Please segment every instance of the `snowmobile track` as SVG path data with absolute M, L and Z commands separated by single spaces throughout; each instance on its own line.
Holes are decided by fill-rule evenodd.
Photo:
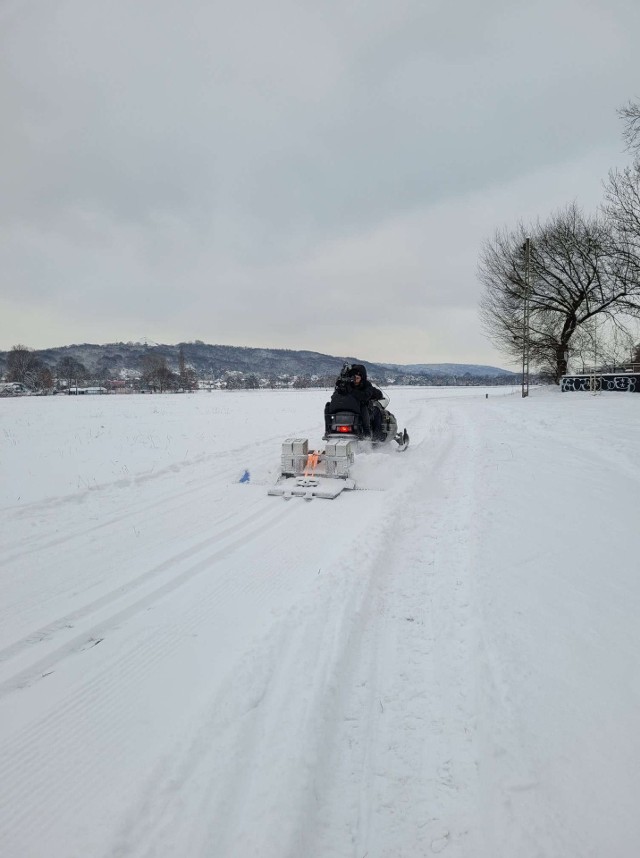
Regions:
M 257 538 L 289 513 L 281 507 L 279 511 L 267 506 L 240 522 L 178 554 L 89 604 L 33 632 L 0 651 L 0 697 L 10 692 L 46 677 L 59 661 L 70 655 L 81 652 L 97 638 L 103 638 L 109 629 L 138 613 L 148 609 L 153 603 L 171 593 L 228 556 Z M 168 572 L 168 580 L 135 599 L 138 592 L 157 582 Z M 44 656 L 24 667 L 20 664 L 52 646 L 56 647 Z M 206 555 L 176 574 L 176 569 L 202 552 Z M 105 610 L 105 619 L 83 626 L 84 621 Z

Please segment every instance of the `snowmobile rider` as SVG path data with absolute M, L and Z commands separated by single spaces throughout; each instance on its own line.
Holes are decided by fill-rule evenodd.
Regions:
M 361 418 L 364 437 L 371 437 L 375 440 L 382 440 L 382 411 L 373 405 L 374 401 L 382 399 L 385 395 L 368 381 L 366 368 L 360 364 L 355 364 L 343 370 L 337 381 L 334 395 L 325 412 L 325 418 L 332 412 L 339 409 L 353 410 L 357 408 Z
M 374 440 L 381 440 L 381 425 L 382 415 L 380 409 L 373 406 L 373 402 L 383 398 L 383 393 L 378 388 L 374 387 L 367 378 L 367 372 L 364 365 L 354 364 L 351 368 L 350 373 L 352 380 L 349 392 L 360 402 L 364 433 L 371 436 Z

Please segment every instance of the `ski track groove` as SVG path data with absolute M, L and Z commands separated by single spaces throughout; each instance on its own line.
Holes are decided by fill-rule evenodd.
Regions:
M 236 582 L 230 578 L 210 589 L 207 599 L 195 604 L 181 623 L 176 623 L 161 635 L 156 635 L 116 661 L 109 664 L 59 706 L 56 713 L 27 731 L 11 748 L 6 760 L 0 767 L 0 784 L 12 784 L 12 789 L 0 790 L 0 807 L 10 809 L 5 818 L 12 820 L 11 828 L 21 831 L 21 824 L 33 827 L 33 819 L 29 820 L 34 807 L 45 806 L 52 822 L 67 808 L 69 797 L 80 806 L 89 782 L 93 784 L 90 776 L 97 759 L 92 755 L 93 762 L 80 767 L 76 764 L 70 772 L 71 781 L 63 776 L 60 782 L 59 801 L 53 802 L 43 781 L 35 787 L 37 770 L 42 766 L 42 743 L 46 744 L 47 752 L 57 758 L 60 772 L 65 770 L 64 761 L 77 754 L 77 726 L 90 723 L 92 734 L 112 760 L 114 747 L 121 760 L 126 758 L 127 725 L 130 713 L 120 701 L 135 698 L 135 692 L 126 690 L 138 688 L 153 669 L 162 666 L 179 642 L 201 626 L 208 616 L 212 604 L 217 604 L 224 593 L 236 589 Z M 291 507 L 282 505 L 278 518 L 290 514 Z M 44 833 L 48 829 L 47 818 L 37 817 Z
M 38 763 L 39 754 L 36 745 L 39 740 L 52 738 L 51 733 L 56 730 L 63 735 L 67 735 L 70 720 L 89 708 L 95 697 L 104 697 L 113 704 L 117 697 L 112 691 L 121 690 L 123 685 L 134 685 L 139 678 L 146 676 L 153 666 L 164 661 L 171 652 L 175 644 L 201 625 L 203 617 L 207 616 L 209 606 L 227 591 L 233 590 L 233 583 L 227 580 L 224 585 L 212 588 L 210 597 L 195 607 L 184 625 L 174 626 L 153 639 L 136 646 L 135 657 L 129 652 L 111 662 L 70 696 L 58 708 L 56 714 L 43 719 L 38 726 L 31 728 L 28 735 L 14 745 L 12 751 L 16 766 L 10 773 L 15 774 L 28 762 Z M 0 771 L 0 784 L 9 770 L 4 766 Z M 103 705 L 99 713 L 107 710 Z
M 163 776 L 156 772 L 144 801 L 133 812 L 122 833 L 116 855 L 151 856 L 170 835 L 178 821 L 173 800 L 175 791 L 197 775 L 204 779 L 197 811 L 199 818 L 213 820 L 197 838 L 189 855 L 205 854 L 209 843 L 216 839 L 216 855 L 252 854 L 234 851 L 233 841 L 239 822 L 235 815 L 245 807 L 261 745 L 265 737 L 265 720 L 274 718 L 272 710 L 263 711 L 263 704 L 279 685 L 287 685 L 289 670 L 299 668 L 300 653 L 309 671 L 309 680 L 317 691 L 308 702 L 292 701 L 285 720 L 294 723 L 304 721 L 317 702 L 317 695 L 325 690 L 336 659 L 345 654 L 343 650 L 335 651 L 334 631 L 336 620 L 331 611 L 336 609 L 342 623 L 355 613 L 352 602 L 360 603 L 360 588 L 369 584 L 356 578 L 346 601 L 344 593 L 338 606 L 325 597 L 320 605 L 315 604 L 313 614 L 322 613 L 312 627 L 306 623 L 304 613 L 292 627 L 296 629 L 292 639 L 289 624 L 282 624 L 260 644 L 260 649 L 249 653 L 233 679 L 219 690 L 197 732 L 191 739 L 189 746 L 176 756 Z M 238 756 L 232 779 L 226 779 L 223 791 L 215 778 L 207 778 L 206 769 L 217 769 L 210 756 L 218 753 L 211 746 L 211 736 L 232 733 L 231 748 L 223 748 L 223 753 Z M 234 699 L 234 686 L 242 685 L 248 673 L 250 683 L 257 660 L 261 679 L 258 689 L 252 688 L 253 696 L 248 706 L 246 698 Z M 227 701 L 227 711 L 219 714 L 220 699 Z M 314 653 L 319 653 L 319 662 L 314 664 Z M 294 617 L 300 612 L 296 606 L 293 610 Z
M 89 603 L 29 633 L 22 638 L 0 650 L 0 664 L 18 655 L 26 648 L 31 648 L 53 637 L 59 632 L 76 624 L 88 616 L 160 576 L 163 572 L 224 540 L 238 530 L 269 513 L 269 509 L 264 507 L 245 517 L 212 537 L 200 541 L 134 578 L 122 584 Z M 212 527 L 233 520 L 237 513 L 229 513 L 212 522 Z
M 70 532 L 64 535 L 32 547 L 33 537 L 29 534 L 29 547 L 25 547 L 21 553 L 3 557 L 1 565 L 6 568 L 10 561 L 21 561 L 26 556 L 56 547 L 61 548 L 71 543 L 78 543 L 97 532 L 102 532 L 101 541 L 108 543 L 108 528 L 126 520 L 131 522 L 132 528 L 141 527 L 150 517 L 150 513 L 157 509 L 166 508 L 166 515 L 174 519 L 177 513 L 194 505 L 199 509 L 210 502 L 212 476 L 208 473 L 198 486 L 171 494 L 154 503 L 143 502 L 139 504 L 127 507 L 127 512 L 110 518 L 106 521 L 90 527 L 83 526 L 83 522 L 72 522 L 68 528 Z M 28 599 L 22 593 L 20 603 L 16 605 L 10 599 L 5 598 L 3 607 L 0 611 L 0 627 L 6 622 L 5 618 L 13 618 L 18 611 L 27 618 L 30 612 L 37 613 L 41 605 L 50 603 L 58 594 L 57 589 L 47 589 L 51 586 L 48 575 L 42 582 L 43 586 L 34 587 Z M 238 471 L 237 467 L 216 471 L 217 479 L 235 483 Z M 208 527 L 216 528 L 230 517 L 224 510 L 220 516 L 213 515 Z M 64 593 L 68 591 L 69 581 L 64 580 Z M 182 506 L 174 504 L 177 497 L 183 500 Z M 258 460 L 254 463 L 259 466 L 266 458 L 266 451 L 262 460 Z M 46 623 L 44 628 L 48 627 L 51 623 Z M 3 655 L 0 651 L 0 662 Z M 202 496 L 202 502 L 197 501 Z
M 353 851 L 345 847 L 343 855 L 377 854 L 378 834 L 396 830 L 394 856 L 424 854 L 449 844 L 450 831 L 439 819 L 448 815 L 446 803 L 441 796 L 443 780 L 437 769 L 446 764 L 450 749 L 435 741 L 431 723 L 437 723 L 439 714 L 432 711 L 440 696 L 426 693 L 430 674 L 434 689 L 442 682 L 440 660 L 432 653 L 444 636 L 434 627 L 440 609 L 455 623 L 448 638 L 460 649 L 460 675 L 444 677 L 468 697 L 469 677 L 464 671 L 467 650 L 464 640 L 468 612 L 457 586 L 435 585 L 440 543 L 449 539 L 439 531 L 447 525 L 439 507 L 446 509 L 446 519 L 456 519 L 462 533 L 470 526 L 468 505 L 443 504 L 439 472 L 465 470 L 466 451 L 455 455 L 457 440 L 445 414 L 440 428 L 447 433 L 436 458 L 421 461 L 418 483 L 428 481 L 438 489 L 422 495 L 416 505 L 406 508 L 395 540 L 387 547 L 374 593 L 377 609 L 363 635 L 368 644 L 363 647 L 368 663 L 355 663 L 349 710 L 354 713 L 351 724 L 337 724 L 337 730 L 360 747 L 357 754 L 344 755 L 335 741 L 336 759 L 326 763 L 327 780 L 324 791 L 329 798 L 325 811 L 326 820 L 342 819 L 345 842 L 353 843 Z M 351 790 L 358 798 L 356 811 L 342 811 L 331 804 L 332 788 L 341 769 L 343 778 L 352 780 Z M 396 651 L 394 664 L 405 666 L 397 677 L 377 658 L 392 649 Z M 304 854 L 324 855 L 336 838 L 309 844 Z M 468 575 L 468 553 L 458 550 L 460 573 Z M 328 832 L 327 825 L 317 827 L 320 834 Z M 423 531 L 416 546 L 414 535 Z
M 340 593 L 335 599 L 325 593 L 322 604 L 314 603 L 314 615 L 321 609 L 322 616 L 312 626 L 304 622 L 287 623 L 285 629 L 296 628 L 293 639 L 282 630 L 262 645 L 247 662 L 246 670 L 253 670 L 252 660 L 263 658 L 262 686 L 265 690 L 286 684 L 292 672 L 308 674 L 313 693 L 306 705 L 292 701 L 293 715 L 287 713 L 287 721 L 297 724 L 308 722 L 306 748 L 313 748 L 317 771 L 323 769 L 322 756 L 335 740 L 342 722 L 331 714 L 320 729 L 310 715 L 317 707 L 325 712 L 343 702 L 356 674 L 362 671 L 361 644 L 372 617 L 371 604 L 379 598 L 377 579 L 384 570 L 384 561 L 387 551 L 371 550 L 366 576 L 355 575 L 348 594 Z M 274 713 L 261 705 L 264 698 L 259 696 L 239 720 L 229 717 L 226 730 L 237 731 L 232 744 L 237 760 L 233 780 L 225 782 L 223 795 L 214 777 L 200 789 L 197 817 L 212 821 L 190 846 L 189 855 L 206 855 L 215 841 L 218 856 L 250 854 L 259 847 L 257 843 L 236 840 L 243 821 L 234 818 L 234 807 L 250 814 L 246 806 L 260 753 L 269 729 L 267 722 L 274 719 Z M 210 749 L 210 737 L 219 734 L 225 723 L 219 724 L 216 703 L 188 748 L 177 755 L 174 766 L 165 763 L 153 778 L 153 785 L 122 830 L 117 856 L 153 856 L 162 843 L 171 842 L 171 831 L 180 822 L 172 803 L 173 793 L 202 770 L 216 769 L 207 755 L 216 752 Z M 314 816 L 313 797 L 319 785 L 310 790 L 308 783 L 300 786 L 296 822 L 278 848 L 277 856 L 320 855 L 329 853 L 313 852 L 314 843 L 303 843 L 305 824 Z M 395 525 L 402 514 L 402 504 L 396 503 L 393 514 L 375 523 L 382 525 L 376 545 L 379 549 L 393 535 Z M 366 738 L 361 742 L 365 760 L 370 753 L 376 718 L 365 719 Z M 368 701 L 364 706 L 370 717 L 378 704 L 374 682 L 369 681 L 365 695 Z M 446 456 L 451 444 L 445 439 L 439 451 L 430 446 L 429 453 L 438 453 L 428 465 L 427 472 Z M 376 671 L 373 650 L 364 674 L 371 680 L 371 671 Z M 361 828 L 367 829 L 366 813 L 362 808 L 358 816 Z M 357 794 L 361 808 L 366 807 L 365 792 L 359 787 Z M 309 653 L 319 653 L 319 662 L 309 664 Z M 362 761 L 360 767 L 369 772 L 369 765 Z M 410 488 L 406 485 L 400 496 L 406 496 Z M 349 849 L 343 854 L 361 854 Z M 237 674 L 233 684 L 241 684 Z M 221 688 L 220 695 L 225 700 L 226 693 Z
M 211 454 L 202 454 L 187 462 L 175 463 L 151 473 L 143 472 L 133 476 L 120 476 L 115 479 L 64 495 L 0 507 L 0 514 L 14 514 L 21 519 L 41 510 L 45 512 L 52 507 L 57 507 L 62 503 L 80 503 L 87 497 L 99 492 L 108 491 L 112 489 L 129 488 L 144 484 L 157 478 L 169 477 L 197 465 L 199 479 L 203 462 L 219 463 L 221 459 L 224 460 L 224 468 L 213 468 L 204 479 L 223 476 L 228 469 L 233 473 L 237 472 L 238 464 L 233 468 L 225 461 L 249 453 L 252 463 L 256 461 L 256 452 L 261 451 L 260 461 L 273 458 L 273 449 L 282 439 L 282 434 L 277 434 L 222 452 Z M 311 434 L 315 432 L 315 428 L 306 433 Z
M 261 523 L 229 545 L 215 549 L 157 589 L 106 617 L 25 671 L 6 679 L 1 687 L 6 692 L 29 693 L 19 684 L 43 678 L 36 674 L 59 663 L 71 655 L 89 658 L 95 653 L 107 658 L 106 664 L 54 706 L 52 713 L 24 729 L 0 756 L 0 806 L 7 824 L 0 838 L 9 848 L 9 853 L 28 857 L 21 850 L 22 831 L 39 830 L 38 842 L 46 842 L 47 832 L 56 821 L 75 819 L 90 796 L 101 792 L 100 769 L 125 764 L 136 734 L 128 729 L 132 715 L 127 702 L 136 699 L 136 689 L 144 689 L 144 680 L 161 668 L 178 644 L 210 619 L 212 605 L 216 605 L 229 592 L 264 592 L 287 583 L 264 579 L 234 579 L 233 574 L 209 585 L 207 593 L 180 618 L 115 659 L 109 660 L 109 633 L 140 611 L 150 609 L 153 604 L 221 559 L 243 548 L 249 540 L 273 531 L 275 523 L 295 513 L 302 519 L 307 505 L 281 504 L 276 500 L 254 515 Z M 356 575 L 346 601 L 338 604 L 338 615 L 347 632 L 335 631 L 334 598 L 326 594 L 324 622 L 314 625 L 311 635 L 303 619 L 296 636 L 299 645 L 321 643 L 328 636 L 329 646 L 320 646 L 321 662 L 315 669 L 314 697 L 301 710 L 304 719 L 343 670 L 341 663 L 354 657 L 349 641 L 361 635 L 367 612 L 360 609 L 371 588 L 371 569 L 364 583 Z M 254 758 L 258 755 L 265 726 L 263 719 L 273 719 L 273 713 L 262 711 L 265 691 L 246 708 L 238 736 L 232 747 L 242 749 L 247 740 L 253 751 L 243 766 L 237 768 L 232 789 L 240 796 L 251 782 Z M 296 667 L 299 655 L 283 623 L 267 637 L 270 652 L 263 689 L 269 685 L 269 677 L 276 675 L 279 687 L 287 687 L 285 664 Z M 187 780 L 208 755 L 187 755 L 167 764 L 174 776 L 160 781 L 175 812 L 173 788 L 176 764 Z M 155 854 L 146 837 L 142 841 L 130 830 L 134 843 L 126 836 L 115 855 L 139 853 Z M 155 812 L 158 784 L 146 798 L 150 803 L 149 831 L 167 828 L 166 806 L 158 818 Z M 37 775 L 46 763 L 58 773 L 56 794 L 52 797 L 48 782 Z M 202 810 L 211 809 L 212 798 L 218 795 L 219 785 L 210 782 L 210 791 L 202 793 Z M 105 607 L 123 597 L 120 587 L 96 601 Z M 94 603 L 67 616 L 86 618 L 99 609 Z M 26 646 L 30 636 L 4 649 L 5 660 L 17 654 L 21 642 Z M 207 749 L 211 736 L 209 723 L 195 738 Z M 167 570 L 192 552 L 184 550 L 161 566 Z M 197 544 L 196 551 L 219 544 L 221 535 Z M 105 633 L 101 648 L 84 650 L 87 643 Z M 322 753 L 310 722 L 307 727 L 317 757 Z M 219 691 L 232 693 L 237 679 L 232 675 Z M 217 694 L 212 703 L 211 717 L 217 723 L 220 700 Z M 83 755 L 78 741 L 94 743 L 94 752 Z M 384 508 L 376 505 L 378 524 L 384 522 Z M 234 841 L 237 832 L 228 828 L 228 842 Z M 251 672 L 252 649 L 244 667 Z M 213 833 L 207 829 L 203 842 L 208 844 Z M 131 594 L 143 585 L 139 582 L 126 591 Z M 57 625 L 54 621 L 43 628 L 48 631 Z M 301 832 L 289 832 L 294 842 Z M 396 499 L 401 502 L 403 492 L 396 492 Z M 429 439 L 416 443 L 416 451 Z M 235 705 L 246 706 L 242 698 Z M 398 502 L 395 515 L 402 511 Z M 380 532 L 390 534 L 389 526 Z
M 416 858 L 441 853 L 453 858 L 487 855 L 596 855 L 588 833 L 569 828 L 562 807 L 552 806 L 516 723 L 519 710 L 503 671 L 510 640 L 499 641 L 483 615 L 483 586 L 491 597 L 490 568 L 473 564 L 491 519 L 479 505 L 478 483 L 500 467 L 491 444 L 492 422 L 516 422 L 508 408 L 478 413 L 444 398 L 415 402 L 409 418 L 416 426 L 409 450 L 397 459 L 404 471 L 386 495 L 345 495 L 333 504 L 268 501 L 265 507 L 245 509 L 238 528 L 227 522 L 228 545 L 220 545 L 221 535 L 198 541 L 119 588 L 39 629 L 52 634 L 41 646 L 59 643 L 57 625 L 71 615 L 84 623 L 104 608 L 110 614 L 75 637 L 76 648 L 58 647 L 55 667 L 72 675 L 56 702 L 56 676 L 52 676 L 48 715 L 42 705 L 43 676 L 3 696 L 0 716 L 22 695 L 36 704 L 23 722 L 0 745 L 0 853 L 8 858 L 103 856 L 107 858 L 246 858 Z M 207 632 L 229 608 L 247 604 L 239 595 L 287 594 L 300 563 L 310 582 L 289 599 L 266 603 L 264 622 L 224 664 L 221 678 L 201 687 L 187 714 L 153 746 L 145 731 L 145 717 L 176 657 L 183 666 L 206 659 L 216 635 Z M 353 517 L 358 529 L 376 533 L 370 545 L 363 534 L 344 542 L 334 558 L 326 546 L 335 517 Z M 28 635 L 3 649 L 7 670 L 32 644 Z M 572 468 L 598 455 L 594 449 L 572 445 Z M 539 425 L 532 430 L 531 458 L 538 453 L 535 437 L 552 434 Z M 309 536 L 322 539 L 318 560 L 309 556 Z M 153 611 L 150 624 L 129 623 L 142 610 Z M 292 534 L 299 550 L 273 551 Z M 141 589 L 157 581 L 167 575 L 166 583 L 140 598 Z M 107 623 L 102 645 L 87 649 L 91 635 L 99 636 Z M 129 783 L 126 772 L 129 756 L 137 766 Z M 113 784 L 124 793 L 111 809 Z M 89 663 L 86 680 L 78 669 L 82 658 Z M 182 594 L 169 611 L 167 595 Z M 197 578 L 208 563 L 214 574 Z M 323 565 L 313 580 L 309 567 Z M 639 471 L 624 474 L 637 483 Z
M 98 532 L 125 521 L 129 521 L 134 517 L 145 517 L 151 512 L 169 505 L 173 508 L 176 499 L 183 499 L 186 507 L 196 494 L 209 491 L 211 482 L 231 482 L 237 476 L 238 466 L 227 466 L 213 469 L 204 476 L 199 476 L 198 485 L 177 492 L 173 492 L 158 500 L 150 502 L 135 502 L 128 504 L 126 512 L 111 517 L 97 524 L 57 538 L 38 543 L 34 544 L 34 538 L 30 537 L 31 546 L 27 547 L 20 541 L 2 546 L 2 551 L 11 551 L 20 546 L 22 550 L 14 554 L 0 555 L 0 562 L 4 565 L 32 554 L 54 547 L 64 545 L 77 540 L 78 536 Z M 140 478 L 132 478 L 125 483 L 120 480 L 65 497 L 68 502 L 81 503 L 97 491 L 117 489 L 130 489 L 140 482 Z M 40 509 L 59 504 L 60 498 L 51 501 L 39 502 L 18 508 L 18 517 L 27 517 Z M 266 462 L 271 453 L 270 449 L 265 449 L 262 457 L 257 460 L 258 465 Z M 162 476 L 169 476 L 176 471 L 172 468 L 167 468 Z M 256 462 L 255 454 L 252 454 L 252 462 Z
M 72 640 L 64 644 L 34 664 L 0 681 L 0 699 L 7 693 L 31 683 L 67 656 L 79 650 L 90 640 L 105 634 L 110 628 L 128 619 L 140 611 L 148 608 L 157 600 L 167 595 L 239 548 L 243 547 L 273 525 L 286 514 L 286 506 L 274 514 L 272 509 L 265 507 L 253 516 L 261 522 L 242 536 L 237 536 L 237 531 L 243 529 L 246 521 L 234 528 L 229 528 L 224 535 L 213 537 L 194 549 L 183 552 L 142 576 L 143 580 L 137 579 L 126 589 L 125 594 L 157 576 L 161 572 L 170 569 L 178 562 L 200 552 L 203 548 L 223 544 L 154 590 L 120 609 L 105 619 L 75 635 Z M 123 596 L 119 591 L 114 591 L 91 605 L 76 612 L 75 622 Z M 8 649 L 10 657 L 16 657 L 28 645 L 30 649 L 34 633 L 26 638 L 7 648 L 1 654 L 6 661 Z M 49 624 L 48 631 L 52 626 L 59 629 L 68 618 L 64 618 L 57 623 Z M 224 545 L 224 541 L 235 534 L 236 538 Z M 262 518 L 268 519 L 263 524 Z

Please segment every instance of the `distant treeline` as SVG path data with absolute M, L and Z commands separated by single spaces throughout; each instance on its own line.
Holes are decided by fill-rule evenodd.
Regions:
M 30 390 L 44 393 L 56 390 L 91 386 L 104 388 L 107 392 L 164 392 L 202 388 L 235 390 L 243 389 L 332 387 L 345 362 L 363 362 L 353 358 L 341 358 L 312 352 L 215 346 L 195 342 L 173 346 L 132 343 L 120 343 L 101 346 L 89 344 L 34 351 L 25 345 L 16 345 L 8 352 L 0 353 L 0 377 L 6 382 L 20 383 Z M 364 361 L 372 381 L 380 386 L 403 385 L 465 386 L 512 385 L 520 382 L 517 375 L 496 370 L 486 373 L 477 368 L 465 366 L 465 372 L 410 371 Z

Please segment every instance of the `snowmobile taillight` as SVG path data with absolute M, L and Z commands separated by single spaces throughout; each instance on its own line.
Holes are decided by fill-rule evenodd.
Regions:
M 340 433 L 352 433 L 352 430 L 353 431 L 351 426 L 339 425 L 336 430 Z

